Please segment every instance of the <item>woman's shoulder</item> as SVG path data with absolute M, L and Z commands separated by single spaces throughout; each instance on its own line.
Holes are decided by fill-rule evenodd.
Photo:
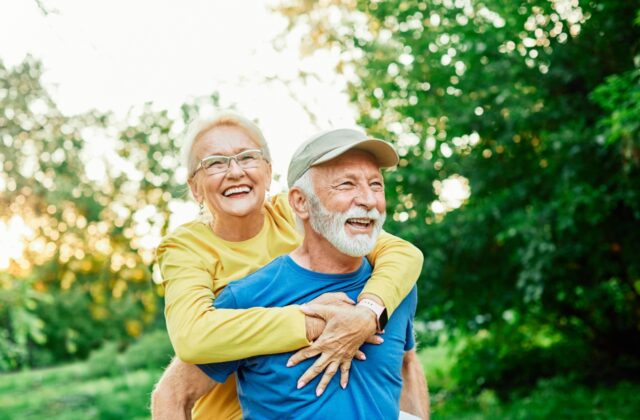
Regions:
M 274 216 L 284 218 L 290 224 L 295 222 L 295 217 L 291 208 L 288 201 L 288 195 L 285 191 L 272 196 L 265 201 L 265 206 L 269 212 L 273 214 Z
M 194 220 L 180 225 L 162 238 L 158 247 L 158 253 L 160 254 L 164 252 L 168 249 L 177 248 L 185 248 L 193 251 L 199 248 L 199 244 L 203 243 L 203 238 L 210 232 L 206 224 L 198 220 Z
M 163 240 L 180 239 L 186 239 L 195 236 L 200 236 L 208 230 L 206 224 L 199 220 L 192 220 L 181 225 L 177 227 L 168 233 L 164 236 Z

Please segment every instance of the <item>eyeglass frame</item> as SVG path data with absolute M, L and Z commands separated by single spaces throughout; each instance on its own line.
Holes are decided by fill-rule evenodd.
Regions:
M 222 158 L 226 159 L 226 168 L 221 171 L 209 174 L 210 175 L 215 175 L 228 172 L 230 168 L 232 159 L 238 166 L 243 169 L 250 169 L 255 167 L 245 167 L 237 160 L 238 156 L 242 155 L 248 152 L 255 152 L 259 153 L 259 160 L 264 160 L 264 154 L 263 150 L 259 149 L 248 149 L 231 156 L 221 155 L 210 155 L 205 157 L 199 161 L 198 165 L 191 175 L 192 179 L 200 169 L 206 170 L 203 165 L 203 162 L 211 158 Z

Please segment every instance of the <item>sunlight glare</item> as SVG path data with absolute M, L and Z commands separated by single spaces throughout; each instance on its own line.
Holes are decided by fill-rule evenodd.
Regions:
M 24 220 L 19 215 L 14 215 L 6 222 L 0 219 L 0 270 L 7 270 L 11 264 L 11 260 L 16 262 L 23 263 L 22 260 L 25 248 L 25 239 L 29 239 L 33 238 L 34 234 L 33 230 L 25 224 Z

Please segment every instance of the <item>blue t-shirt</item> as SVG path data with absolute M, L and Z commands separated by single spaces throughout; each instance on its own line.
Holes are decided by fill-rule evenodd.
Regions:
M 402 364 L 404 352 L 414 347 L 413 322 L 417 300 L 416 287 L 403 301 L 390 317 L 383 336 L 384 342 L 380 345 L 365 344 L 362 349 L 367 358 L 365 362 L 353 359 L 347 389 L 342 389 L 339 384 L 339 371 L 319 398 L 315 396 L 315 389 L 320 379 L 321 374 L 300 390 L 296 389 L 297 380 L 316 359 L 309 359 L 291 368 L 286 367 L 287 360 L 294 352 L 260 356 L 230 362 L 198 365 L 204 372 L 218 383 L 223 383 L 233 372 L 237 372 L 239 398 L 245 418 L 250 419 L 333 419 L 344 418 L 397 419 L 399 414 L 399 402 L 402 385 Z M 356 272 L 345 274 L 331 274 L 317 273 L 301 267 L 287 255 L 279 257 L 263 268 L 239 281 L 231 282 L 217 298 L 215 304 L 217 308 L 243 309 L 253 307 L 276 307 L 305 303 L 324 293 L 333 292 L 344 292 L 355 301 L 373 271 L 366 258 Z

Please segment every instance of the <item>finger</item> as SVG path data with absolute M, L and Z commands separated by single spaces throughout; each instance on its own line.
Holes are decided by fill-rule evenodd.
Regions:
M 366 343 L 378 345 L 383 343 L 384 341 L 385 340 L 381 337 L 376 335 L 372 335 L 365 340 Z
M 300 310 L 306 315 L 317 317 L 324 319 L 326 319 L 325 317 L 328 309 L 326 305 L 308 303 L 300 306 Z
M 366 360 L 366 356 L 363 351 L 358 350 L 355 355 L 354 357 L 359 360 L 363 361 Z
M 340 368 L 341 373 L 340 384 L 343 389 L 346 389 L 348 382 L 349 378 L 349 374 L 351 366 L 351 360 L 349 360 L 341 363 Z
M 320 397 L 335 374 L 337 373 L 340 362 L 336 361 L 330 363 L 325 370 L 323 375 L 316 389 L 316 397 Z
M 310 346 L 300 350 L 294 354 L 288 359 L 286 367 L 291 367 L 296 365 L 301 362 L 312 357 L 316 357 L 321 351 L 312 346 Z
M 302 388 L 317 376 L 323 372 L 329 362 L 328 357 L 323 354 L 309 367 L 299 379 L 297 385 L 298 389 Z

